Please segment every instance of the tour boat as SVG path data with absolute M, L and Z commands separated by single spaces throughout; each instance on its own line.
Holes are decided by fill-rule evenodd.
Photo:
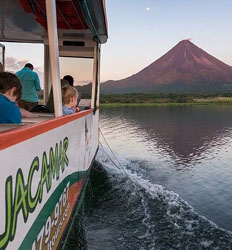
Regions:
M 55 112 L 51 114 L 39 113 L 35 118 L 23 118 L 22 124 L 0 124 L 0 160 L 1 164 L 0 187 L 0 249 L 19 249 L 23 250 L 38 249 L 61 249 L 65 247 L 65 240 L 69 234 L 75 212 L 77 213 L 83 199 L 88 181 L 88 176 L 98 148 L 99 129 L 98 125 L 99 115 L 99 88 L 100 46 L 107 41 L 107 24 L 104 0 L 1 0 L 0 5 L 0 40 L 6 46 L 0 45 L 3 67 L 4 69 L 4 48 L 7 52 L 7 45 L 3 42 L 30 43 L 40 43 L 44 45 L 44 100 L 46 104 L 51 87 L 53 88 L 54 108 Z M 92 58 L 93 66 L 91 100 L 86 100 L 87 109 L 71 115 L 63 116 L 62 109 L 59 57 L 86 58 Z

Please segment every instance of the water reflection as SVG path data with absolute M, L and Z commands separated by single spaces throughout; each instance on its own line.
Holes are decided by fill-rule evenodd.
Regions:
M 216 145 L 218 146 L 227 143 L 226 137 L 231 134 L 232 124 L 232 108 L 228 106 L 219 107 L 205 106 L 184 106 L 182 107 L 132 107 L 116 108 L 109 111 L 108 109 L 103 109 L 101 116 L 104 129 L 109 130 L 113 129 L 118 132 L 120 131 L 127 139 L 132 138 L 142 142 L 146 142 L 148 147 L 145 149 L 153 151 L 155 150 L 164 151 L 170 155 L 172 159 L 175 159 L 176 163 L 184 164 L 188 164 L 195 160 L 201 159 L 201 155 L 209 150 Z M 126 132 L 130 129 L 129 136 Z M 107 128 L 108 124 L 112 125 Z
M 226 229 L 232 230 L 232 194 L 231 190 L 232 186 L 232 106 L 184 106 L 182 107 L 137 107 L 109 108 L 101 109 L 100 124 L 102 131 L 112 148 L 120 157 L 129 159 L 134 162 L 138 161 L 139 168 L 144 170 L 147 178 L 151 179 L 155 183 L 159 183 L 169 190 L 176 192 L 190 204 L 199 214 L 203 215 L 220 226 Z

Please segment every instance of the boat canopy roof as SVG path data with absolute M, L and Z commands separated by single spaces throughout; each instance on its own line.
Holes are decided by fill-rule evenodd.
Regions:
M 29 43 L 27 42 L 43 43 L 48 38 L 47 30 L 46 5 L 45 0 L 9 0 L 5 1 L 0 1 L 0 40 L 7 42 L 22 42 Z M 108 36 L 106 15 L 105 12 L 105 0 L 56 0 L 57 27 L 59 39 L 71 38 L 84 39 L 91 39 L 96 40 L 100 43 L 106 43 Z

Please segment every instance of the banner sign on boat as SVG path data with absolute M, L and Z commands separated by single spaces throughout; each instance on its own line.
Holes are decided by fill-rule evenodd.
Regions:
M 28 178 L 26 179 L 22 169 L 20 168 L 18 169 L 15 180 L 12 175 L 8 176 L 5 182 L 5 231 L 0 236 L 0 248 L 5 249 L 8 244 L 8 242 L 13 240 L 15 236 L 19 213 L 23 214 L 24 223 L 26 223 L 29 217 L 34 211 L 39 203 L 43 202 L 43 192 L 49 193 L 53 182 L 59 180 L 60 176 L 68 166 L 69 162 L 67 154 L 68 146 L 68 139 L 66 136 L 63 140 L 58 143 L 56 143 L 55 148 L 51 147 L 49 151 L 49 160 L 46 151 L 43 152 L 41 164 L 38 155 L 33 159 L 27 174 Z M 37 180 L 37 188 L 35 194 L 32 194 L 32 186 L 35 185 L 36 181 L 33 177 L 35 176 L 35 172 L 39 172 L 40 177 L 39 182 Z M 15 188 L 13 191 L 13 185 Z
M 0 215 L 4 222 L 0 226 L 0 249 L 5 249 L 9 246 L 13 249 L 53 249 L 57 247 L 68 222 L 75 203 L 82 189 L 85 182 L 85 177 L 91 161 L 96 151 L 97 145 L 92 140 L 93 128 L 92 119 L 86 117 L 81 119 L 57 128 L 1 151 L 0 152 L 2 162 L 6 162 L 9 167 L 2 169 L 2 173 L 0 179 L 0 197 L 2 197 L 0 204 Z M 25 159 L 18 151 L 20 147 L 24 149 Z M 8 156 L 14 154 L 13 159 Z M 80 130 L 76 127 L 83 127 Z M 39 145 L 34 148 L 33 145 Z

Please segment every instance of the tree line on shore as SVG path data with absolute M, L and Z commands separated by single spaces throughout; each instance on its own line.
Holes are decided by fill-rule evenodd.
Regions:
M 223 98 L 229 102 L 230 98 L 232 103 L 232 91 L 231 93 L 227 93 L 201 94 L 181 94 L 171 93 L 167 94 L 163 93 L 156 93 L 146 94 L 142 93 L 126 94 L 101 94 L 100 99 L 100 103 L 104 104 L 113 103 L 127 103 L 125 104 L 132 103 L 138 103 L 136 104 L 143 103 L 149 103 L 147 104 L 156 103 L 192 103 L 201 101 L 214 100 L 217 102 L 217 100 L 222 100 Z

